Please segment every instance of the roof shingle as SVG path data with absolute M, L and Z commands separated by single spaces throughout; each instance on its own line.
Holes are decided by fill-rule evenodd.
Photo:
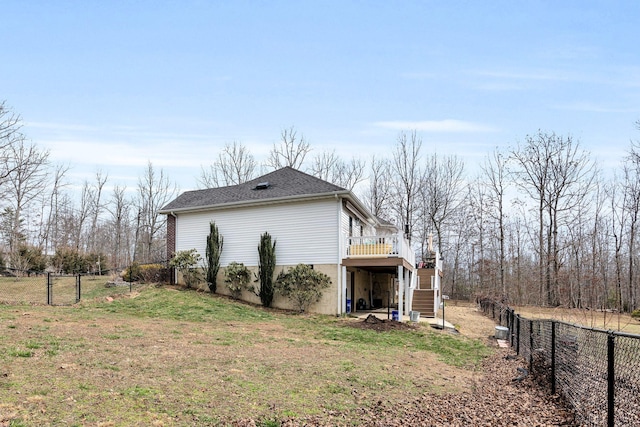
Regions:
M 301 197 L 334 193 L 346 193 L 348 190 L 290 167 L 286 167 L 264 175 L 242 184 L 230 186 L 184 192 L 161 209 L 159 213 L 168 213 L 172 211 L 194 209 L 246 202 L 254 202 L 293 197 Z M 269 187 L 262 189 L 256 189 L 257 184 L 269 182 Z

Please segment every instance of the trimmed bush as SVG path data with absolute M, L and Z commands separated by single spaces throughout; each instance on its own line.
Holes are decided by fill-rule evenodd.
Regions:
M 310 305 L 320 300 L 323 294 L 323 290 L 329 287 L 331 283 L 330 278 L 326 275 L 313 269 L 308 264 L 299 264 L 285 272 L 281 272 L 276 281 L 276 291 L 280 294 L 290 299 L 297 307 L 300 312 L 306 312 Z
M 258 280 L 260 284 L 259 294 L 257 294 L 260 298 L 261 302 L 264 307 L 269 307 L 272 305 L 274 294 L 274 278 L 273 280 L 276 264 L 276 252 L 275 254 L 276 241 L 273 241 L 269 233 L 265 232 L 261 237 L 259 247 L 258 245 L 259 261 Z
M 207 263 L 206 270 L 206 279 L 210 292 L 215 293 L 217 288 L 217 276 L 220 266 L 220 258 L 223 247 L 223 236 L 220 235 L 217 227 L 214 222 L 210 222 L 210 232 L 207 237 L 206 254 Z
M 246 289 L 251 279 L 251 274 L 248 268 L 242 263 L 232 262 L 225 268 L 225 280 L 233 298 L 236 299 L 240 298 L 242 291 Z
M 201 260 L 200 254 L 194 249 L 189 249 L 191 250 L 177 251 L 170 262 L 170 266 L 176 268 L 182 275 L 185 284 L 187 288 L 197 284 L 202 281 L 202 272 L 198 265 Z
M 140 280 L 144 283 L 159 283 L 162 279 L 162 272 L 164 268 L 161 264 L 145 264 L 139 266 L 139 272 Z

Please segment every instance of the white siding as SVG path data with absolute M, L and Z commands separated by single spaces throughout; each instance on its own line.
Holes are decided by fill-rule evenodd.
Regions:
M 341 235 L 344 236 L 348 236 L 349 232 L 349 212 L 344 209 L 344 207 L 342 207 L 341 214 Z
M 249 266 L 256 266 L 258 262 L 257 248 L 262 234 L 266 231 L 276 240 L 276 256 L 278 265 L 295 265 L 299 263 L 316 264 L 335 264 L 338 256 L 338 227 L 336 215 L 336 205 L 339 201 L 331 199 L 313 201 L 297 202 L 194 213 L 182 213 L 177 216 L 176 250 L 185 250 L 194 248 L 205 258 L 206 237 L 209 233 L 209 223 L 214 220 L 224 240 L 221 263 L 223 267 L 232 261 L 241 262 Z
M 341 214 L 341 232 L 343 236 L 349 236 L 349 217 L 353 218 L 353 236 L 357 237 L 360 236 L 372 236 L 376 235 L 376 228 L 367 223 L 360 220 L 358 217 L 343 206 Z M 362 234 L 360 227 L 363 227 Z

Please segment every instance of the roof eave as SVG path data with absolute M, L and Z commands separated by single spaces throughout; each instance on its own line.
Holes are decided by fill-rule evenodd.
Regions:
M 217 210 L 241 207 L 246 207 L 280 203 L 299 200 L 300 201 L 329 198 L 350 195 L 349 190 L 339 190 L 341 191 L 336 191 L 314 194 L 288 196 L 266 199 L 233 202 L 193 207 L 188 207 L 169 209 L 164 209 L 158 210 L 159 214 L 167 214 L 188 213 L 205 211 L 210 210 Z

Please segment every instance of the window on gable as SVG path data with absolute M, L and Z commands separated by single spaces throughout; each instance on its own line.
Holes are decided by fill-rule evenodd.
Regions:
M 353 217 L 349 216 L 349 236 L 353 236 Z

